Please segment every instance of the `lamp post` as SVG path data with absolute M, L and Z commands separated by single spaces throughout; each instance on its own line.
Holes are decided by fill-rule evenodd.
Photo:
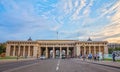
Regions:
M 57 30 L 57 41 L 58 39 L 58 35 L 59 35 Z

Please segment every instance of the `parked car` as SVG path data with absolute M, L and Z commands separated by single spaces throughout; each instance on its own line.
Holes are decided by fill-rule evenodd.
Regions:
M 40 57 L 41 60 L 45 60 L 47 58 L 43 55 L 41 56 Z

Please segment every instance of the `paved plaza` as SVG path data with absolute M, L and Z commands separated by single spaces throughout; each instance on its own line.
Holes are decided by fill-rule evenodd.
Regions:
M 115 64 L 116 66 L 113 65 L 113 62 L 106 62 L 109 63 L 109 66 L 104 63 L 103 61 L 99 62 L 96 62 L 96 63 L 93 61 L 84 61 L 80 59 L 55 59 L 39 60 L 35 60 L 37 59 L 33 60 L 20 61 L 16 62 L 10 62 L 4 63 L 0 65 L 0 72 L 120 72 L 120 65 L 119 67 L 120 63 L 118 61 L 118 63 L 116 62 Z M 103 63 L 105 64 L 102 64 Z

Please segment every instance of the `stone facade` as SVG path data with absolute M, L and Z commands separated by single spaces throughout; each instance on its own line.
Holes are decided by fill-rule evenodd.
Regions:
M 37 40 L 35 41 L 7 41 L 6 56 L 21 56 L 26 57 L 24 56 L 31 57 L 40 57 L 42 55 L 46 56 L 46 58 L 56 58 L 57 56 L 60 57 L 63 55 L 65 55 L 67 57 L 74 57 L 86 54 L 87 55 L 91 53 L 94 54 L 92 55 L 99 53 L 97 52 L 102 52 L 104 54 L 108 54 L 107 41 L 86 41 L 70 40 Z

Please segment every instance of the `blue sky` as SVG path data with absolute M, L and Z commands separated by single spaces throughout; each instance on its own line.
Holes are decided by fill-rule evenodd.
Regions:
M 33 40 L 48 39 L 57 39 L 57 33 L 58 31 L 59 39 L 64 39 L 83 40 L 87 40 L 89 36 L 90 37 L 94 40 L 103 40 L 111 42 L 119 42 L 120 44 L 120 0 L 0 0 L 0 42 L 4 42 L 8 40 L 27 40 L 30 36 Z

